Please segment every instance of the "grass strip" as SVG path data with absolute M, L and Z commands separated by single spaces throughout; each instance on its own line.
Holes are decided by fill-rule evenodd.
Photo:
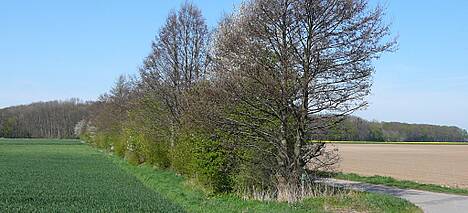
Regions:
M 310 141 L 313 143 L 317 143 L 321 142 L 325 143 L 342 144 L 398 144 L 417 145 L 468 145 L 468 142 L 390 142 L 368 141 L 328 141 L 324 140 L 326 141 Z
M 381 194 L 361 192 L 349 192 L 334 196 L 325 196 L 310 198 L 294 204 L 290 204 L 282 202 L 245 200 L 231 194 L 211 196 L 207 194 L 192 184 L 189 184 L 185 178 L 177 175 L 173 172 L 152 167 L 148 165 L 135 166 L 115 156 L 109 156 L 110 160 L 120 167 L 136 177 L 148 187 L 153 189 L 170 201 L 181 206 L 189 212 L 290 212 L 351 212 L 355 211 L 360 212 L 422 212 L 419 208 L 407 201 L 399 198 Z
M 363 176 L 353 173 L 334 173 L 332 174 L 326 174 L 325 177 L 330 177 L 338 179 L 354 181 L 389 186 L 404 189 L 413 189 L 427 191 L 442 193 L 446 193 L 460 195 L 464 195 L 468 196 L 468 189 L 450 187 L 433 184 L 417 183 L 419 182 L 404 180 L 398 180 L 394 178 L 386 176 L 377 176 L 379 175 L 371 176 Z

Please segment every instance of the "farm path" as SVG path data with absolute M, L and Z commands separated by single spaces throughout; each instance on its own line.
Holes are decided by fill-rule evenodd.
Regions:
M 413 203 L 421 208 L 424 212 L 429 213 L 463 213 L 467 212 L 468 208 L 468 196 L 439 193 L 408 189 L 402 189 L 380 185 L 376 185 L 352 181 L 332 179 L 323 179 L 322 182 L 333 186 L 349 188 L 355 190 L 382 193 L 391 195 L 405 199 Z

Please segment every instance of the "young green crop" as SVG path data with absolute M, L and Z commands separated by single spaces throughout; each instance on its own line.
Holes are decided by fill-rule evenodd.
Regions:
M 183 212 L 182 208 L 169 202 L 156 192 L 147 188 L 133 176 L 127 173 L 108 160 L 104 155 L 77 141 L 67 140 L 63 141 L 53 140 L 8 140 L 0 139 L 0 212 Z

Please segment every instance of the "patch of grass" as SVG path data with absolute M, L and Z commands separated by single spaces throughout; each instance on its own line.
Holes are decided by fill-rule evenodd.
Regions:
M 409 202 L 405 200 L 388 195 L 374 193 L 354 192 L 346 196 L 336 197 L 313 198 L 306 200 L 300 204 L 303 208 L 307 209 L 310 204 L 320 205 L 329 211 L 338 212 L 388 212 L 392 213 L 409 212 L 421 212 L 423 211 Z
M 114 156 L 108 157 L 117 165 L 123 169 L 134 175 L 146 185 L 163 195 L 167 199 L 181 206 L 189 212 L 347 212 L 351 211 L 368 212 L 421 212 L 421 210 L 414 205 L 402 199 L 390 196 L 379 194 L 360 192 L 349 192 L 334 196 L 326 196 L 310 198 L 295 204 L 291 204 L 279 202 L 266 202 L 250 200 L 245 200 L 230 194 L 211 196 L 191 184 L 183 177 L 177 175 L 170 171 L 162 170 L 146 165 L 134 166 L 121 159 Z
M 0 139 L 0 212 L 184 212 L 183 208 L 168 201 L 155 191 L 144 186 L 138 179 L 121 169 L 110 161 L 101 153 L 78 141 L 60 140 L 16 140 Z
M 342 144 L 399 144 L 418 145 L 468 145 L 468 142 L 390 142 L 368 141 L 320 141 L 321 142 L 327 143 Z M 317 143 L 318 141 L 312 141 L 312 143 Z
M 414 189 L 435 192 L 454 194 L 461 195 L 468 195 L 468 189 L 448 187 L 434 184 L 428 184 L 420 183 L 412 181 L 404 180 L 398 180 L 394 178 L 385 176 L 361 176 L 357 174 L 351 173 L 346 174 L 344 173 L 336 173 L 332 174 L 328 174 L 325 176 L 346 180 L 355 181 L 373 184 L 378 184 L 382 185 L 395 187 L 403 189 Z

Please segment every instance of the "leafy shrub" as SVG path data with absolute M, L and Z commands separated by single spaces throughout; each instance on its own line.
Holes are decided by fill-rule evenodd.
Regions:
M 115 133 L 111 133 L 101 132 L 102 133 L 97 133 L 93 140 L 90 143 L 99 148 L 107 150 L 112 150 L 113 148 L 113 144 L 117 141 L 119 140 L 119 135 Z
M 200 181 L 204 184 L 208 186 L 215 192 L 228 192 L 232 190 L 232 183 L 229 166 L 228 162 L 229 162 L 227 151 L 223 148 L 220 140 L 213 140 L 206 137 L 200 136 L 192 136 L 193 146 L 195 147 L 194 154 L 195 166 L 198 177 Z
M 178 139 L 173 149 L 171 149 L 172 168 L 180 174 L 188 176 L 195 179 L 214 193 L 230 192 L 232 188 L 232 183 L 230 175 L 230 169 L 228 169 L 228 156 L 226 151 L 222 146 L 221 141 L 217 140 L 213 140 L 203 134 L 189 133 L 183 133 Z
M 121 136 L 119 139 L 112 142 L 113 144 L 113 149 L 112 151 L 117 155 L 121 157 L 125 157 L 126 150 L 127 144 L 126 146 L 126 141 L 125 137 Z
M 129 150 L 128 149 L 125 153 L 125 158 L 129 163 L 133 165 L 137 165 L 141 163 L 140 160 L 140 158 L 137 152 Z
M 167 142 L 161 141 L 147 141 L 146 146 L 144 150 L 144 154 L 145 158 L 149 164 L 158 166 L 160 168 L 166 168 L 170 167 L 171 163 L 169 153 L 169 146 Z
M 145 133 L 149 131 L 140 131 L 146 127 L 137 127 L 129 125 L 125 128 L 124 132 L 124 136 L 126 143 L 126 149 L 131 150 L 134 160 L 140 163 L 148 163 L 157 166 L 161 168 L 168 168 L 170 165 L 170 161 L 168 153 L 169 149 L 168 143 L 160 138 L 153 137 Z
M 254 150 L 248 149 L 239 149 L 235 155 L 237 158 L 238 163 L 233 174 L 233 190 L 240 196 L 251 199 L 264 200 L 269 200 L 273 198 L 276 190 L 274 169 L 269 162 L 276 161 L 272 158 Z
M 177 173 L 191 177 L 196 177 L 195 167 L 194 150 L 195 149 L 192 137 L 189 135 L 181 135 L 178 139 L 174 145 L 170 150 L 170 155 L 172 167 Z

